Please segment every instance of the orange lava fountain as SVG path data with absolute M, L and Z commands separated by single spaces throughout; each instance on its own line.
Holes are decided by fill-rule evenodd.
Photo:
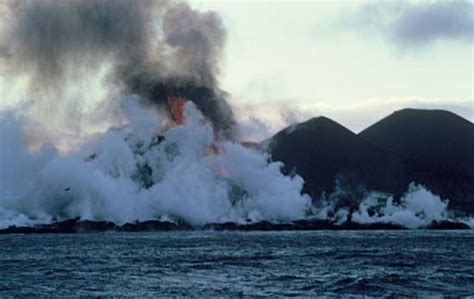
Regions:
M 171 115 L 172 118 L 174 122 L 178 125 L 182 125 L 185 123 L 184 106 L 187 100 L 186 98 L 180 95 L 171 95 L 169 96 L 168 97 L 168 102 Z

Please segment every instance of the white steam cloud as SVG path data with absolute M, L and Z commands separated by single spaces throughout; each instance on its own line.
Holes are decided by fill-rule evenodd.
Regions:
M 433 221 L 438 221 L 447 220 L 449 214 L 447 209 L 448 203 L 442 200 L 437 196 L 433 194 L 422 186 L 411 183 L 407 193 L 401 198 L 399 203 L 394 203 L 394 199 L 390 196 L 386 197 L 378 197 L 376 193 L 370 194 L 359 206 L 359 210 L 353 213 L 353 221 L 361 223 L 387 223 L 398 224 L 410 228 L 417 228 L 430 225 Z
M 89 140 L 82 146 L 64 155 L 59 154 L 57 149 L 51 144 L 45 144 L 34 153 L 25 146 L 23 130 L 28 121 L 10 113 L 0 113 L 0 228 L 14 226 L 29 226 L 74 218 L 111 221 L 120 224 L 137 221 L 156 220 L 184 221 L 193 225 L 228 222 L 246 223 L 266 220 L 277 222 L 309 218 L 328 219 L 338 223 L 346 222 L 350 213 L 353 223 L 391 223 L 414 229 L 429 226 L 433 221 L 456 220 L 447 210 L 448 203 L 421 186 L 411 183 L 406 194 L 397 200 L 389 195 L 370 191 L 354 210 L 336 204 L 344 190 L 338 190 L 321 205 L 315 206 L 307 195 L 302 194 L 303 180 L 300 176 L 286 176 L 281 173 L 282 162 L 271 162 L 267 153 L 245 147 L 238 143 L 230 141 L 216 141 L 212 127 L 190 101 L 186 105 L 186 123 L 166 130 L 164 136 L 160 137 L 156 133 L 161 130 L 159 116 L 152 110 L 146 109 L 137 101 L 129 100 L 124 110 L 128 123 L 124 126 L 110 129 L 105 133 Z M 472 219 L 463 221 L 473 227 Z
M 267 220 L 288 220 L 304 218 L 310 207 L 310 197 L 301 194 L 303 180 L 299 177 L 286 177 L 280 171 L 282 163 L 269 163 L 267 154 L 246 148 L 239 144 L 227 141 L 217 144 L 221 151 L 218 155 L 206 152 L 214 143 L 213 130 L 192 103 L 186 105 L 186 124 L 169 129 L 160 143 L 154 134 L 159 125 L 157 117 L 146 110 L 133 107 L 129 111 L 133 118 L 128 127 L 110 130 L 100 137 L 90 141 L 83 147 L 62 157 L 52 146 L 43 146 L 38 152 L 30 153 L 24 146 L 18 120 L 11 116 L 3 115 L 0 128 L 2 132 L 0 164 L 0 227 L 11 225 L 30 225 L 35 223 L 56 221 L 78 217 L 90 220 L 107 220 L 121 223 L 154 219 L 179 219 L 194 225 L 201 225 L 206 223 L 231 221 L 236 222 Z
M 322 201 L 313 211 L 316 219 L 329 219 L 337 223 L 341 224 L 347 221 L 350 216 L 352 222 L 363 224 L 385 223 L 397 225 L 410 229 L 425 228 L 436 222 L 461 222 L 474 229 L 474 218 L 468 218 L 460 219 L 447 209 L 449 200 L 444 200 L 427 189 L 422 185 L 411 183 L 406 192 L 401 198 L 397 199 L 389 194 L 372 191 L 366 193 L 355 209 L 338 205 L 342 198 L 346 198 L 346 190 L 338 185 L 336 191 L 325 198 Z

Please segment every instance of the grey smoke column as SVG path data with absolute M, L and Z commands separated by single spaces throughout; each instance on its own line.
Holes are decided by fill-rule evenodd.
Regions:
M 97 66 L 107 64 L 112 69 L 111 80 L 115 86 L 120 86 L 125 92 L 138 94 L 160 108 L 166 107 L 168 95 L 180 94 L 193 101 L 206 117 L 210 119 L 219 133 L 224 136 L 229 136 L 234 122 L 231 109 L 225 100 L 225 93 L 218 88 L 216 76 L 219 72 L 218 62 L 226 39 L 226 33 L 219 17 L 214 12 L 201 13 L 191 9 L 187 4 L 164 1 L 132 0 L 70 0 L 66 1 L 54 0 L 26 1 L 7 1 L 1 13 L 6 25 L 0 38 L 0 56 L 3 69 L 13 75 L 20 74 L 29 76 L 30 88 L 60 91 L 71 77 L 77 78 L 92 71 L 97 71 Z

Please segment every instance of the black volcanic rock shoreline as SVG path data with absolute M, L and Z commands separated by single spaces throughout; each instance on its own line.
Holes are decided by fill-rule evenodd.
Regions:
M 301 220 L 284 223 L 272 223 L 267 221 L 245 224 L 241 224 L 229 222 L 225 223 L 213 223 L 198 227 L 194 227 L 188 224 L 153 220 L 134 223 L 127 223 L 123 225 L 118 225 L 112 222 L 100 221 L 93 221 L 72 219 L 65 221 L 31 227 L 23 227 L 11 226 L 4 229 L 0 229 L 0 234 L 45 234 L 58 233 L 62 234 L 73 233 L 117 232 L 141 232 L 164 231 L 183 231 L 200 230 L 223 231 L 305 231 L 328 230 L 404 230 L 408 229 L 400 225 L 388 223 L 376 223 L 364 224 L 351 222 L 347 222 L 342 224 L 337 224 L 327 220 Z M 421 229 L 438 230 L 463 230 L 470 229 L 467 224 L 461 222 L 449 221 L 442 221 L 440 222 L 435 222 Z

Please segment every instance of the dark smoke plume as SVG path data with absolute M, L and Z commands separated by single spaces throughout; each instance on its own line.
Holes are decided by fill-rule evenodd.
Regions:
M 217 76 L 219 72 L 218 64 L 226 38 L 226 32 L 219 17 L 214 12 L 202 13 L 191 9 L 187 4 L 164 1 L 134 0 L 69 0 L 15 1 L 6 1 L 1 11 L 6 25 L 0 31 L 0 57 L 4 70 L 13 74 L 27 75 L 32 90 L 51 90 L 59 92 L 68 84 L 92 71 L 97 71 L 102 64 L 111 68 L 110 81 L 114 86 L 120 86 L 124 92 L 141 95 L 149 103 L 161 108 L 166 107 L 168 95 L 181 95 L 194 102 L 201 111 L 213 124 L 218 133 L 228 137 L 234 122 L 232 112 L 225 98 L 225 93 L 218 88 Z

